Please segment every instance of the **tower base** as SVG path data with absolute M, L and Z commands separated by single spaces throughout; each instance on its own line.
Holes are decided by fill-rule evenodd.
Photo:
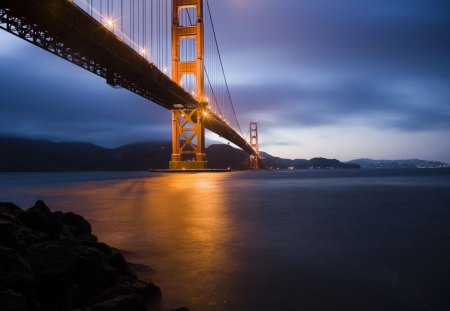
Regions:
M 172 170 L 206 170 L 207 168 L 207 161 L 170 161 L 169 164 L 169 169 Z

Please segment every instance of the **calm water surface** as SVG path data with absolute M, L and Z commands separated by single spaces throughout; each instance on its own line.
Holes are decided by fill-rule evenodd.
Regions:
M 186 306 L 195 311 L 221 310 L 450 310 L 450 170 L 337 170 L 333 171 L 268 171 L 215 174 L 174 175 L 139 173 L 48 173 L 0 174 L 0 201 L 11 201 L 28 208 L 36 199 L 44 199 L 53 210 L 74 211 L 83 215 L 93 224 L 94 233 L 103 241 L 128 252 L 131 261 L 148 265 L 156 270 L 156 274 L 142 272 L 142 277 L 153 281 L 162 288 L 165 303 L 168 308 Z

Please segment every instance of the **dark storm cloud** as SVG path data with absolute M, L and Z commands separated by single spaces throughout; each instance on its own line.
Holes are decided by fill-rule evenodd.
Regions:
M 330 85 L 325 85 L 304 87 L 300 85 L 287 85 L 247 86 L 240 88 L 235 88 L 235 96 L 243 103 L 254 102 L 258 104 L 239 110 L 250 118 L 256 109 L 260 115 L 271 115 L 263 120 L 271 126 L 275 126 L 279 122 L 294 127 L 310 127 L 349 124 L 359 121 L 371 126 L 379 128 L 394 128 L 407 131 L 443 129 L 450 129 L 450 106 L 448 101 L 450 97 L 450 91 L 443 83 L 428 83 L 424 81 L 418 83 L 410 82 L 410 88 L 403 90 L 396 89 L 399 85 L 382 84 L 355 79 Z M 424 89 L 420 90 L 414 89 L 417 84 Z

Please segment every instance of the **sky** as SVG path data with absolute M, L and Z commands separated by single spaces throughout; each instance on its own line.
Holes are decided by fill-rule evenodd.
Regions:
M 291 158 L 311 158 L 317 156 L 347 160 L 365 157 L 380 159 L 418 158 L 450 162 L 450 0 L 282 0 L 210 0 L 212 12 L 227 77 L 241 126 L 246 129 L 250 121 L 259 121 L 260 149 L 276 156 Z M 171 137 L 171 113 L 125 90 L 111 88 L 100 78 L 28 43 L 0 30 L 0 134 L 42 138 L 58 141 L 86 141 L 109 147 L 141 141 L 169 141 Z M 208 133 L 208 144 L 221 141 L 216 134 Z

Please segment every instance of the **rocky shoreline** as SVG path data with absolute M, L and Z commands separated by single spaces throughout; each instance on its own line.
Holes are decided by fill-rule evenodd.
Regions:
M 160 288 L 151 283 L 139 280 L 132 271 L 131 266 L 120 251 L 98 241 L 97 237 L 91 233 L 91 224 L 81 216 L 73 213 L 52 212 L 43 201 L 37 201 L 33 207 L 24 210 L 12 203 L 0 203 L 0 310 L 17 311 L 28 310 L 45 311 L 49 310 L 104 311 L 145 311 L 162 310 Z M 183 308 L 176 311 L 188 311 Z

